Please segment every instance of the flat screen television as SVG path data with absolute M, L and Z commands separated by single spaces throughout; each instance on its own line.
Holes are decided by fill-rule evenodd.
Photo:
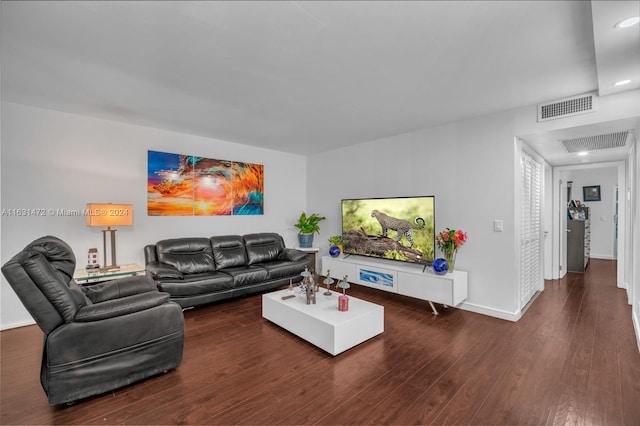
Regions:
M 355 199 L 343 199 L 341 205 L 342 219 L 343 246 L 345 255 L 359 255 L 430 265 L 434 259 L 435 247 L 435 196 L 415 196 L 409 197 Z

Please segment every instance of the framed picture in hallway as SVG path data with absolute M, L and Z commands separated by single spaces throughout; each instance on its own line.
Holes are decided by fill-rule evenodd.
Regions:
M 583 198 L 584 202 L 595 201 L 601 201 L 601 198 L 600 185 L 595 185 L 597 186 L 584 186 L 583 189 Z

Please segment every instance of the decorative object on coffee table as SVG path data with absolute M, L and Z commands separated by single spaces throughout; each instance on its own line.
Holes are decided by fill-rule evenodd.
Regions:
M 316 213 L 308 215 L 304 212 L 302 212 L 295 226 L 299 229 L 298 240 L 299 238 L 299 246 L 303 248 L 311 248 L 313 243 L 313 238 L 315 233 L 319 233 L 319 222 L 327 218 Z
M 308 305 L 312 303 L 312 304 L 316 304 L 316 295 L 312 284 L 310 284 L 306 286 L 306 304 Z
M 338 309 L 343 312 L 348 311 L 348 303 L 349 299 L 346 295 L 346 289 L 350 288 L 350 285 L 347 280 L 348 275 L 345 275 L 342 281 L 340 281 L 337 285 L 337 287 L 342 289 L 343 290 L 343 294 L 339 296 L 338 301 Z
M 342 312 L 344 312 L 348 311 L 348 306 L 349 298 L 345 295 L 343 294 L 338 297 L 338 310 Z
M 467 233 L 460 230 L 455 230 L 447 228 L 436 235 L 436 242 L 439 248 L 444 254 L 449 267 L 448 272 L 450 273 L 454 271 L 455 257 L 458 250 L 468 239 Z
M 313 286 L 311 278 L 309 278 L 313 275 L 311 273 L 307 267 L 305 267 L 305 270 L 300 274 L 303 278 L 301 282 L 300 283 L 300 290 L 304 295 L 307 291 L 307 288 L 310 287 L 313 291 Z
M 337 284 L 337 287 L 342 289 L 344 295 L 346 295 L 346 289 L 350 288 L 350 285 L 347 280 L 348 276 L 349 275 L 345 275 L 341 281 Z
M 331 277 L 330 274 L 330 270 L 328 270 L 326 274 L 326 277 L 323 282 L 327 287 L 327 291 L 323 293 L 326 296 L 332 296 L 332 292 L 330 290 L 330 285 L 334 283 L 334 281 Z
M 313 270 L 311 270 L 307 281 L 307 286 L 311 287 L 311 289 L 315 292 L 317 292 L 319 288 L 319 286 L 316 279 L 315 280 L 315 275 Z

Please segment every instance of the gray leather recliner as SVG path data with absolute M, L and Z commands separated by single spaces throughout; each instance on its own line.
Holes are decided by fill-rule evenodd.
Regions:
M 26 308 L 44 333 L 44 344 L 41 368 L 41 383 L 51 405 L 70 402 L 109 391 L 177 367 L 181 364 L 184 339 L 184 320 L 181 306 L 169 301 L 168 293 L 159 292 L 150 278 L 140 276 L 123 278 L 81 288 L 73 279 L 75 257 L 70 247 L 57 237 L 46 236 L 32 242 L 2 267 L 2 272 Z

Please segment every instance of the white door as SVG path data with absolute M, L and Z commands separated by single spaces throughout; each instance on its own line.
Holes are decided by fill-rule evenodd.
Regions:
M 544 285 L 543 272 L 543 255 L 542 200 L 542 164 L 521 149 L 520 168 L 521 179 L 520 222 L 520 309 L 524 308 L 538 290 L 542 290 Z

